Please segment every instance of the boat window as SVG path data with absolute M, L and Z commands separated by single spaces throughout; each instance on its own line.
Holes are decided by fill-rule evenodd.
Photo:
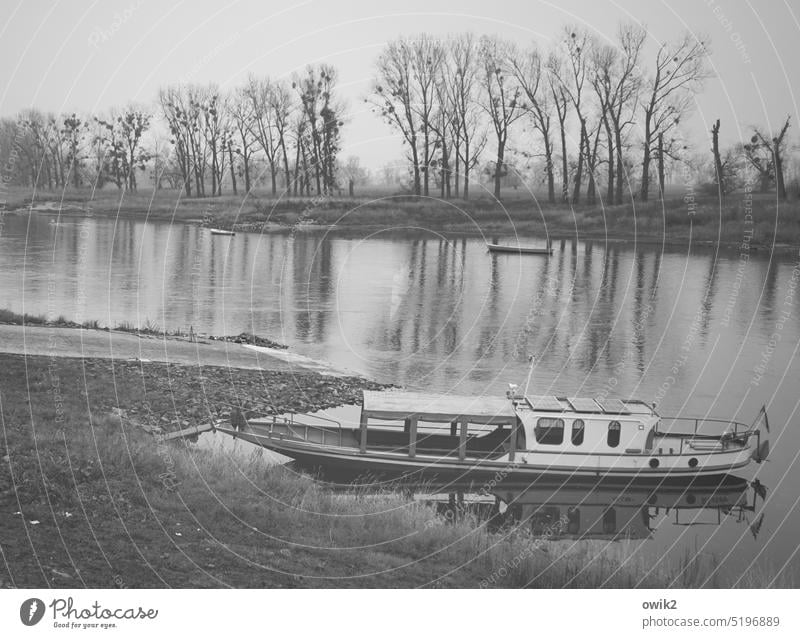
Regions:
M 609 447 L 618 447 L 620 440 L 620 434 L 621 426 L 618 421 L 612 421 L 609 425 L 607 439 L 607 443 Z
M 571 440 L 573 445 L 579 446 L 583 443 L 585 426 L 583 419 L 577 419 L 573 421 L 572 426 Z
M 612 534 L 616 532 L 617 524 L 616 517 L 616 513 L 615 508 L 611 507 L 604 512 L 602 522 L 603 532 L 606 534 Z
M 580 510 L 576 507 L 571 507 L 568 509 L 567 516 L 568 522 L 567 526 L 567 530 L 569 534 L 578 534 L 580 531 Z
M 540 444 L 557 445 L 563 443 L 564 429 L 564 420 L 560 418 L 544 417 L 540 417 L 537 422 L 534 433 L 535 433 L 536 442 Z

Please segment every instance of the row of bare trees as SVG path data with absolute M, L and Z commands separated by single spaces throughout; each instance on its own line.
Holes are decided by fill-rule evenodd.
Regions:
M 120 189 L 137 190 L 137 175 L 151 165 L 154 183 L 182 187 L 188 196 L 220 196 L 224 183 L 229 183 L 234 193 L 238 192 L 237 176 L 244 181 L 245 191 L 251 191 L 254 170 L 267 172 L 273 196 L 281 189 L 286 195 L 330 194 L 338 186 L 337 157 L 340 151 L 343 105 L 337 94 L 337 70 L 328 64 L 311 65 L 288 81 L 251 76 L 244 85 L 223 93 L 216 85 L 175 85 L 160 90 L 156 114 L 163 123 L 163 131 L 151 126 L 155 115 L 140 107 L 131 105 L 106 117 L 83 118 L 75 113 L 58 117 L 30 109 L 13 119 L 0 119 L 0 157 L 15 152 L 14 181 L 51 189 L 86 183 L 100 186 L 111 181 Z M 144 143 L 149 131 L 149 144 Z
M 669 165 L 690 164 L 692 149 L 680 129 L 709 73 L 707 44 L 688 33 L 675 40 L 647 47 L 645 28 L 637 24 L 620 24 L 615 41 L 604 42 L 584 28 L 567 26 L 548 50 L 533 43 L 525 48 L 496 36 L 479 37 L 468 32 L 441 40 L 426 34 L 389 41 L 377 59 L 375 77 L 365 101 L 400 135 L 405 146 L 410 188 L 415 194 L 468 198 L 475 182 L 487 176 L 498 199 L 504 184 L 518 184 L 521 165 L 535 166 L 551 202 L 594 203 L 603 186 L 607 203 L 622 203 L 626 191 L 648 200 L 653 185 L 663 195 Z M 0 119 L 0 161 L 13 167 L 9 180 L 48 188 L 113 183 L 120 189 L 136 190 L 138 176 L 148 167 L 155 185 L 181 188 L 189 196 L 217 196 L 226 188 L 250 192 L 256 181 L 266 181 L 273 195 L 331 194 L 347 181 L 350 193 L 365 174 L 355 159 L 339 164 L 344 106 L 338 95 L 336 68 L 318 63 L 286 80 L 253 75 L 233 90 L 223 91 L 216 85 L 175 85 L 161 89 L 154 112 L 133 104 L 102 117 L 56 116 L 28 108 L 15 119 Z M 774 134 L 755 127 L 750 141 L 721 152 L 718 121 L 711 132 L 712 180 L 724 193 L 736 187 L 746 169 L 757 176 L 763 191 L 773 183 L 785 199 L 784 160 L 787 152 L 789 120 Z M 15 162 L 6 161 L 13 149 Z
M 0 154 L 6 159 L 13 150 L 15 155 L 14 172 L 8 180 L 53 189 L 72 185 L 78 188 L 85 180 L 101 187 L 105 181 L 112 181 L 120 188 L 136 189 L 136 173 L 144 169 L 151 156 L 144 146 L 144 135 L 150 126 L 151 115 L 139 108 L 130 106 L 119 112 L 113 112 L 106 118 L 84 118 L 74 113 L 57 116 L 43 113 L 36 109 L 26 109 L 15 120 L 7 119 L 0 120 Z
M 238 193 L 237 174 L 244 180 L 244 188 L 248 193 L 253 186 L 253 161 L 263 161 L 273 196 L 280 190 L 288 195 L 330 194 L 337 186 L 337 159 L 341 146 L 340 137 L 343 124 L 343 105 L 336 95 L 338 76 L 336 69 L 326 64 L 308 66 L 305 72 L 294 76 L 291 81 L 251 76 L 244 85 L 224 94 L 217 86 L 178 85 L 162 89 L 159 95 L 160 108 L 168 127 L 175 165 L 186 195 L 205 196 L 210 177 L 210 195 L 221 195 L 224 176 L 229 173 L 233 192 Z
M 415 194 L 429 195 L 431 174 L 436 173 L 441 196 L 468 196 L 471 174 L 485 145 L 494 151 L 493 169 L 494 195 L 499 198 L 502 178 L 507 174 L 507 155 L 513 140 L 514 153 L 529 159 L 542 158 L 549 201 L 556 202 L 556 178 L 560 178 L 560 199 L 577 203 L 584 193 L 590 203 L 596 199 L 598 171 L 604 163 L 609 202 L 621 202 L 627 178 L 625 157 L 638 147 L 641 168 L 640 197 L 649 198 L 652 164 L 656 161 L 659 192 L 664 192 L 665 161 L 678 157 L 684 145 L 677 130 L 681 121 L 690 110 L 694 95 L 708 75 L 706 44 L 689 34 L 658 46 L 649 69 L 644 59 L 646 32 L 641 25 L 625 24 L 619 26 L 616 43 L 606 44 L 583 28 L 566 27 L 554 48 L 545 52 L 535 44 L 523 49 L 494 35 L 478 38 L 469 33 L 442 40 L 426 34 L 389 41 L 378 60 L 376 76 L 368 102 L 404 138 Z M 527 126 L 536 136 L 523 136 L 520 130 Z

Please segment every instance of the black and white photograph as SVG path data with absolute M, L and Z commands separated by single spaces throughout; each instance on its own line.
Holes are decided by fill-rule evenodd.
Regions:
M 0 631 L 5 636 L 99 632 L 112 635 L 258 633 L 474 636 L 513 630 L 581 635 L 798 635 L 800 616 L 790 600 L 800 583 L 800 233 L 800 5 L 792 1 L 708 0 L 508 0 L 504 2 L 258 0 L 8 0 L 0 16 Z

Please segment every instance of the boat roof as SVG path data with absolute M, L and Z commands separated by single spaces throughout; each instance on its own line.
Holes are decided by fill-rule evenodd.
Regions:
M 512 424 L 516 422 L 517 415 L 512 402 L 505 398 L 494 397 L 446 395 L 412 392 L 381 392 L 364 390 L 362 416 L 387 420 L 403 420 L 410 418 L 432 422 L 467 421 L 474 424 Z
M 543 396 L 529 395 L 524 398 L 533 411 L 590 413 L 621 415 L 640 415 L 655 416 L 654 408 L 643 401 L 634 399 L 621 400 L 614 398 L 598 398 Z

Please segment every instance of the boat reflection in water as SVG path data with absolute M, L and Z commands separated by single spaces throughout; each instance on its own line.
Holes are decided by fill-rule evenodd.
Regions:
M 657 486 L 632 483 L 540 482 L 528 485 L 501 485 L 491 491 L 468 492 L 475 486 L 462 486 L 465 491 L 456 490 L 457 485 L 449 487 L 450 493 L 418 495 L 418 499 L 432 503 L 446 520 L 456 520 L 468 514 L 487 522 L 491 528 L 497 529 L 511 526 L 527 528 L 536 536 L 545 540 L 642 540 L 651 538 L 656 528 L 667 520 L 674 525 L 719 525 L 730 519 L 750 526 L 751 533 L 756 537 L 763 521 L 763 514 L 757 515 L 759 500 L 763 501 L 766 491 L 761 482 L 726 476 L 714 483 L 671 485 L 665 483 Z

